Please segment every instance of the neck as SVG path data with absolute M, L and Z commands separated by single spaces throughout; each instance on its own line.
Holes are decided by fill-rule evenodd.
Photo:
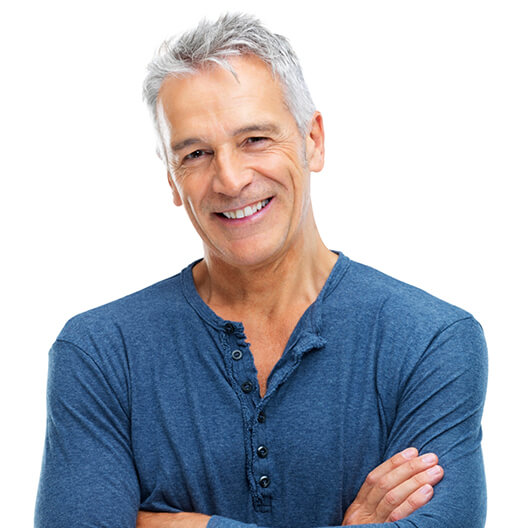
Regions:
M 313 219 L 312 223 L 307 232 L 298 237 L 287 251 L 270 261 L 253 267 L 245 268 L 232 265 L 207 253 L 202 261 L 193 268 L 193 274 L 197 290 L 204 301 L 219 315 L 224 318 L 234 320 L 242 319 L 243 314 L 247 313 L 270 317 L 286 314 L 290 307 L 307 306 L 314 302 L 338 258 L 323 244 Z

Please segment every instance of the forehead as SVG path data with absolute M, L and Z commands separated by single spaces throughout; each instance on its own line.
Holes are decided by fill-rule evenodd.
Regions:
M 284 126 L 286 121 L 294 121 L 286 106 L 280 82 L 274 78 L 269 67 L 259 58 L 252 56 L 244 56 L 228 59 L 235 74 L 218 65 L 213 65 L 200 69 L 195 73 L 181 78 L 167 77 L 162 84 L 158 98 L 159 114 L 165 121 L 172 133 L 185 129 L 196 132 L 202 129 L 212 129 L 218 127 L 225 129 L 236 129 L 256 121 L 273 122 Z

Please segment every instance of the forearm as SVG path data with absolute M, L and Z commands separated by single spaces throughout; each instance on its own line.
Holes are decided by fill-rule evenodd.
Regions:
M 245 523 L 221 516 L 210 516 L 194 513 L 158 513 L 140 512 L 137 521 L 136 528 L 269 528 L 259 526 L 255 524 Z M 355 528 L 361 527 L 372 528 L 384 527 L 397 528 L 411 528 L 415 525 L 409 522 L 401 521 L 397 523 L 387 523 L 356 525 L 351 525 Z
M 140 511 L 137 517 L 136 528 L 205 528 L 207 525 L 211 517 L 203 514 L 187 512 L 171 513 L 161 513 Z
M 207 528 L 270 528 L 252 524 L 248 524 L 240 522 L 227 518 L 219 516 L 212 516 L 207 524 Z M 412 528 L 415 526 L 406 520 L 402 520 L 394 523 L 385 523 L 357 525 L 351 525 L 352 528 L 385 528 L 383 527 L 392 528 Z M 301 528 L 297 526 L 292 526 L 292 528 Z M 339 527 L 328 527 L 331 528 L 342 528 L 341 526 Z M 179 528 L 185 528 L 184 526 Z

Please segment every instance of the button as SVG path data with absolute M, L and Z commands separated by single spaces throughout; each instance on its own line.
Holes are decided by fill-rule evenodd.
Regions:
M 262 411 L 258 414 L 257 420 L 259 423 L 264 423 L 266 419 L 265 413 Z
M 262 458 L 266 458 L 268 454 L 268 449 L 266 446 L 262 445 L 260 445 L 257 449 L 257 453 L 258 457 Z
M 238 350 L 234 350 L 231 355 L 232 355 L 232 358 L 237 361 L 242 359 L 243 355 L 243 353 L 242 351 L 237 349 Z
M 231 334 L 234 332 L 234 328 L 233 324 L 232 324 L 228 322 L 224 325 L 224 329 L 227 334 Z
M 241 386 L 241 388 L 244 393 L 248 393 L 252 392 L 254 388 L 253 384 L 249 381 L 245 381 Z
M 259 482 L 260 486 L 263 488 L 267 488 L 270 484 L 270 479 L 268 476 L 264 475 L 265 476 L 260 477 Z

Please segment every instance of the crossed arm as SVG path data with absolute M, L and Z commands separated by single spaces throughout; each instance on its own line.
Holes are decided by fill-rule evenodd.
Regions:
M 486 388 L 487 360 L 486 348 L 481 327 L 473 318 L 466 318 L 456 322 L 435 337 L 402 387 L 402 393 L 395 410 L 395 417 L 388 433 L 389 442 L 385 454 L 386 461 L 368 475 L 353 503 L 347 509 L 342 521 L 343 525 L 381 527 L 383 523 L 399 528 L 483 528 L 485 519 L 486 507 L 486 493 L 481 446 L 481 418 Z M 257 528 L 255 526 L 218 516 L 207 517 L 175 514 L 157 518 L 144 512 L 139 512 L 137 528 L 202 528 L 206 525 L 210 528 Z M 418 446 L 422 456 L 407 460 L 398 451 L 408 444 Z M 423 468 L 424 457 L 432 451 L 440 457 Z M 431 475 L 430 470 L 438 468 L 438 461 L 445 468 L 445 476 L 433 491 L 434 486 L 442 479 L 443 473 Z M 153 524 L 162 521 L 166 524 Z
M 437 464 L 438 458 L 432 452 L 419 457 L 417 449 L 409 448 L 395 455 L 369 473 L 356 498 L 346 511 L 342 525 L 360 525 L 364 524 L 392 522 L 405 518 L 428 502 L 433 494 L 433 487 L 443 478 L 443 468 Z M 196 513 L 156 513 L 139 511 L 136 528 L 206 528 L 211 517 L 207 515 Z
M 486 383 L 486 349 L 479 325 L 472 320 L 463 320 L 440 334 L 416 365 L 415 372 L 405 384 L 390 428 L 384 458 L 388 460 L 370 473 L 341 521 L 346 525 L 376 528 L 387 521 L 397 528 L 481 528 L 484 523 L 486 496 L 480 443 L 481 437 L 480 423 Z M 117 392 L 107 378 L 107 369 L 100 368 L 90 356 L 71 343 L 57 342 L 51 355 L 48 396 L 48 431 L 35 522 L 37 528 L 71 528 L 75 526 L 105 528 L 120 526 L 145 528 L 176 527 L 188 528 L 205 525 L 209 528 L 252 528 L 256 526 L 216 515 L 210 517 L 193 513 L 157 514 L 138 512 L 141 503 L 140 485 L 135 467 L 125 406 L 114 396 Z M 435 460 L 423 468 L 423 456 L 430 452 L 437 453 L 446 475 L 433 492 L 432 488 L 442 477 L 430 476 L 427 470 L 438 466 Z M 398 452 L 408 444 L 416 446 L 423 455 L 408 459 Z

